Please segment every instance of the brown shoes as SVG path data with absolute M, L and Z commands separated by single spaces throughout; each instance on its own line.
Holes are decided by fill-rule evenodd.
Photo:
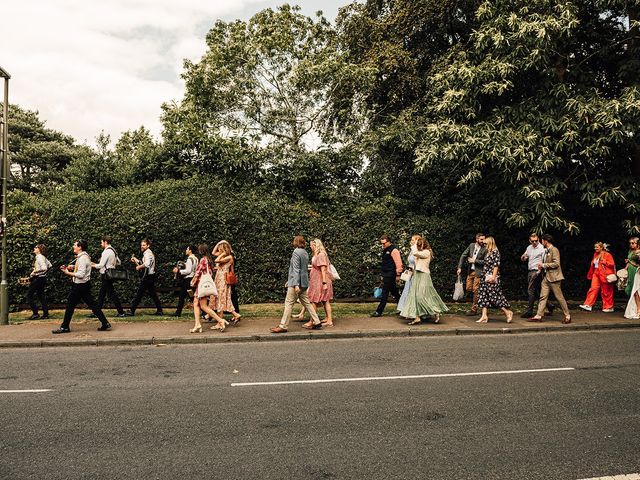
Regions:
M 269 330 L 273 333 L 285 333 L 289 330 L 285 329 L 287 328 L 283 328 L 279 326 L 277 327 L 272 328 Z

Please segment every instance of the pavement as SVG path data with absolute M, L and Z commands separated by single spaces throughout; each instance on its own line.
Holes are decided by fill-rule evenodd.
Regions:
M 224 332 L 210 330 L 211 324 L 203 323 L 203 334 L 190 334 L 189 329 L 193 327 L 193 319 L 185 313 L 181 319 L 156 321 L 117 321 L 110 319 L 113 329 L 104 333 L 96 330 L 99 323 L 85 318 L 87 312 L 78 310 L 72 322 L 70 334 L 52 335 L 51 330 L 59 326 L 60 320 L 46 321 L 31 321 L 0 327 L 0 348 L 17 347 L 112 345 L 200 344 L 206 343 L 345 338 L 400 337 L 442 335 L 468 335 L 522 333 L 537 333 L 630 328 L 640 328 L 640 321 L 624 319 L 622 311 L 612 313 L 572 311 L 572 324 L 562 325 L 562 312 L 546 317 L 542 323 L 531 323 L 515 315 L 512 323 L 508 325 L 502 313 L 490 312 L 489 324 L 479 324 L 474 321 L 476 317 L 445 314 L 438 325 L 430 321 L 414 326 L 407 326 L 405 320 L 396 315 L 390 314 L 378 318 L 362 317 L 336 318 L 334 327 L 325 327 L 321 330 L 310 331 L 303 328 L 301 323 L 292 321 L 288 332 L 283 334 L 271 334 L 269 329 L 278 325 L 278 319 L 273 317 L 244 317 L 237 326 L 228 326 Z

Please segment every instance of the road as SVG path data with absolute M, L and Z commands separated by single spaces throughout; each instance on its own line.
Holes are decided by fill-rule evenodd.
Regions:
M 82 347 L 2 350 L 0 372 L 0 479 L 154 478 L 367 479 L 578 479 L 640 472 L 640 331 L 578 332 L 555 334 L 369 339 L 143 347 Z M 246 383 L 406 376 L 423 377 L 313 383 L 238 385 Z M 566 370 L 437 377 L 432 375 L 561 368 Z M 8 393 L 12 390 L 48 389 L 50 391 Z

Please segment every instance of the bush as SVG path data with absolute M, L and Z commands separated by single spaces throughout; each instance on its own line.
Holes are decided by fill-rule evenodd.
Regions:
M 229 190 L 219 179 L 200 177 L 176 181 L 169 180 L 96 192 L 56 192 L 44 198 L 16 191 L 10 195 L 8 252 L 11 302 L 16 305 L 24 301 L 24 287 L 18 286 L 17 279 L 30 271 L 33 245 L 42 241 L 49 249 L 49 258 L 55 268 L 72 260 L 72 242 L 78 238 L 87 238 L 91 257 L 97 260 L 101 252 L 100 239 L 103 234 L 111 234 L 121 259 L 126 265 L 132 253 L 139 254 L 139 241 L 145 237 L 151 238 L 158 265 L 160 287 L 171 288 L 173 279 L 171 271 L 177 260 L 182 260 L 186 244 L 204 242 L 213 245 L 222 238 L 230 241 L 238 257 L 239 291 L 241 302 L 248 303 L 282 300 L 291 250 L 291 238 L 297 234 L 321 238 L 342 278 L 335 286 L 336 298 L 369 297 L 378 280 L 379 251 L 378 237 L 385 232 L 392 236 L 406 258 L 411 233 L 427 234 L 436 254 L 432 267 L 434 282 L 443 299 L 451 298 L 457 259 L 478 228 L 485 229 L 491 220 L 483 220 L 485 227 L 474 225 L 460 214 L 446 217 L 403 214 L 404 205 L 390 197 L 371 200 L 356 196 L 342 195 L 329 203 L 319 204 L 291 200 L 275 191 L 254 188 L 250 191 Z M 498 244 L 503 255 L 503 281 L 509 298 L 526 296 L 526 275 L 518 257 L 524 249 L 527 232 L 497 231 Z M 563 262 L 575 267 L 580 272 L 571 277 L 567 290 L 586 291 L 582 272 L 588 265 L 591 239 L 575 258 L 567 247 L 563 252 Z M 53 303 L 63 302 L 68 292 L 68 281 L 56 271 L 49 273 L 48 295 Z M 117 285 L 126 302 L 132 298 L 137 280 Z

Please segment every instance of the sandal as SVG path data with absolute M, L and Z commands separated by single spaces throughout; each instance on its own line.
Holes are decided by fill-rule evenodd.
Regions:
M 407 325 L 414 325 L 419 324 L 421 323 L 421 319 L 415 319 L 407 323 Z

